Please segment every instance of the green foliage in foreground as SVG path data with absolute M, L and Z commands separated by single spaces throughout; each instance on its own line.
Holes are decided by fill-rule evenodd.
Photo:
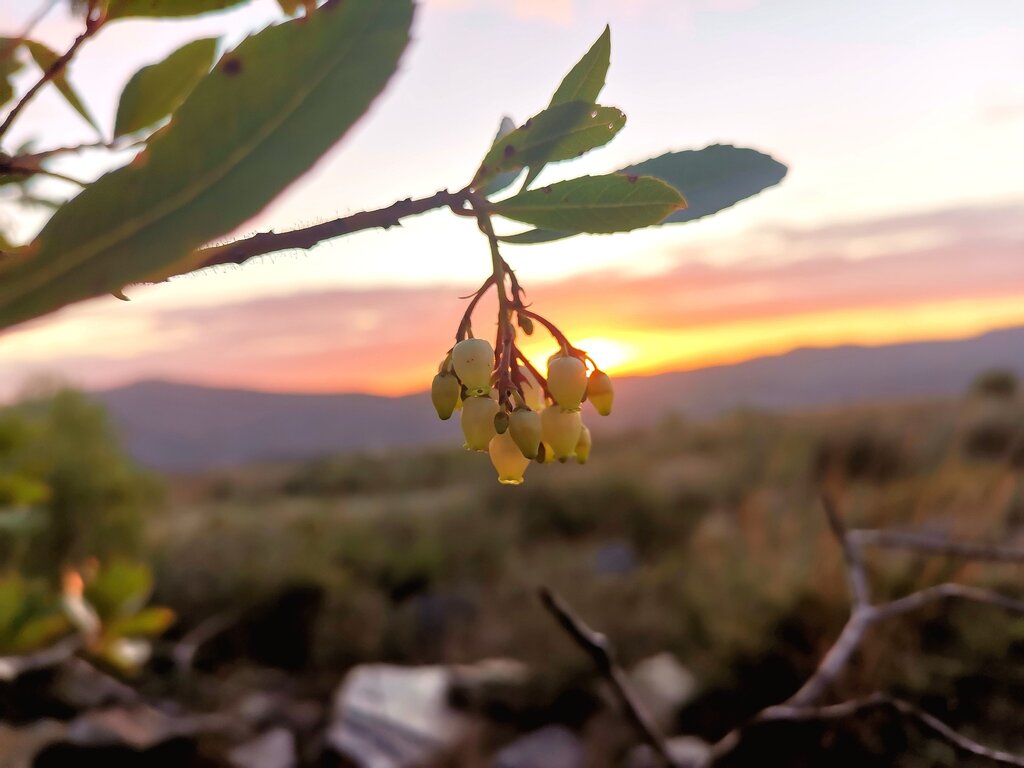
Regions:
M 0 571 L 13 568 L 54 579 L 64 566 L 85 558 L 137 554 L 143 515 L 159 502 L 161 494 L 158 482 L 123 455 L 102 408 L 82 395 L 67 389 L 33 396 L 18 405 L 0 409 Z
M 126 284 L 157 280 L 198 269 L 207 262 L 201 246 L 226 235 L 267 206 L 286 187 L 300 177 L 351 129 L 389 82 L 408 42 L 414 7 L 412 0 L 329 0 L 325 3 L 289 1 L 279 3 L 286 16 L 305 13 L 252 34 L 214 63 L 217 40 L 196 40 L 134 74 L 121 95 L 110 147 L 125 148 L 125 138 L 138 139 L 136 158 L 87 185 L 76 197 L 60 205 L 35 239 L 0 258 L 0 328 L 106 292 L 121 295 Z M 707 216 L 780 182 L 786 166 L 755 150 L 726 146 L 666 153 L 612 174 L 571 178 L 535 190 L 529 188 L 549 164 L 572 160 L 609 142 L 627 123 L 622 110 L 597 104 L 610 63 L 611 32 L 607 27 L 560 83 L 546 107 L 518 126 L 508 117 L 467 185 L 434 207 L 473 208 L 478 216 L 502 216 L 536 228 L 501 238 L 513 243 L 539 243 L 583 233 L 610 233 Z M 107 0 L 79 5 L 86 11 L 84 41 L 122 18 L 191 16 L 241 5 L 243 0 Z M 103 136 L 57 54 L 30 40 L 0 40 L 0 106 L 14 98 L 10 77 L 20 69 L 26 51 L 43 72 L 57 65 L 52 81 L 71 106 Z M 0 183 L 21 186 L 23 202 L 39 202 L 30 187 L 35 177 L 48 174 L 51 155 L 67 154 L 67 149 L 37 152 L 25 147 L 0 152 Z M 523 175 L 519 191 L 502 200 L 493 199 Z

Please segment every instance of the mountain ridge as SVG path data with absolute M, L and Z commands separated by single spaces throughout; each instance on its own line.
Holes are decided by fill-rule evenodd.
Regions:
M 397 397 L 364 393 L 280 393 L 149 379 L 90 394 L 106 406 L 129 452 L 141 463 L 160 470 L 188 472 L 261 460 L 295 460 L 332 452 L 384 450 L 461 441 L 457 419 L 441 423 L 434 414 L 427 391 Z M 910 342 L 878 346 L 806 347 L 738 363 L 645 376 L 616 377 L 616 411 L 610 420 L 591 418 L 588 423 L 602 431 L 649 425 L 674 412 L 701 419 L 738 407 L 787 410 L 887 399 L 946 397 L 961 394 L 980 371 L 996 367 L 1009 369 L 1024 378 L 1024 326 L 993 331 L 966 339 Z

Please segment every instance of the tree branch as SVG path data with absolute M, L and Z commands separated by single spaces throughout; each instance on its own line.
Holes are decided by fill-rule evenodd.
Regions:
M 540 587 L 539 594 L 542 604 L 577 645 L 591 657 L 602 676 L 607 680 L 629 720 L 639 735 L 655 752 L 666 766 L 672 767 L 674 763 L 664 737 L 659 731 L 632 692 L 628 678 L 616 659 L 611 643 L 606 636 L 593 630 L 574 614 L 566 603 L 547 587 Z
M 888 707 L 923 726 L 961 751 L 1005 765 L 1024 766 L 1024 757 L 988 747 L 968 738 L 934 716 L 911 703 L 881 692 L 831 705 L 818 705 L 831 686 L 841 675 L 858 649 L 868 629 L 878 621 L 907 613 L 933 603 L 951 599 L 960 599 L 993 606 L 1024 615 L 1024 602 L 989 590 L 955 583 L 945 583 L 921 589 L 903 597 L 878 604 L 872 602 L 870 587 L 860 548 L 866 545 L 992 561 L 1024 561 L 1024 553 L 1013 549 L 974 543 L 959 543 L 919 534 L 889 532 L 877 530 L 848 530 L 832 500 L 825 495 L 823 504 L 827 520 L 841 547 L 847 565 L 852 601 L 850 616 L 836 640 L 803 686 L 784 703 L 767 707 L 744 724 L 732 730 L 711 747 L 706 765 L 712 765 L 737 748 L 745 731 L 756 724 L 781 721 L 826 719 L 840 719 L 853 716 L 868 708 Z
M 932 603 L 952 599 L 957 599 L 995 606 L 1013 613 L 1024 614 L 1024 600 L 1015 599 L 993 591 L 955 583 L 944 583 L 917 591 L 908 595 L 877 606 L 873 610 L 876 620 L 883 619 L 913 611 Z
M 929 554 L 963 558 L 972 560 L 998 562 L 1024 562 L 1024 549 L 980 543 L 951 541 L 945 538 L 922 533 L 881 530 L 858 530 L 850 532 L 850 536 L 856 546 L 861 547 L 868 546 Z
M 89 17 L 86 21 L 86 28 L 74 41 L 67 51 L 53 62 L 43 73 L 39 79 L 16 103 L 0 126 L 0 139 L 4 136 L 20 113 L 42 87 L 59 75 L 65 68 L 74 56 L 80 47 L 102 27 L 105 20 L 103 16 L 95 18 Z
M 28 672 L 57 665 L 74 656 L 82 646 L 82 640 L 80 636 L 76 635 L 64 639 L 48 647 L 33 653 L 18 656 L 0 657 L 0 681 L 10 681 Z
M 873 708 L 891 708 L 935 734 L 963 752 L 1005 765 L 1024 766 L 1024 758 L 1004 751 L 985 746 L 963 735 L 939 719 L 910 702 L 881 692 L 831 705 L 818 707 L 794 707 L 782 705 L 767 708 L 757 718 L 758 722 L 844 719 Z
M 466 198 L 463 192 L 451 193 L 446 190 L 441 190 L 426 198 L 401 200 L 381 209 L 361 212 L 301 229 L 278 233 L 264 232 L 226 244 L 206 247 L 197 251 L 196 256 L 201 260 L 190 271 L 223 264 L 241 264 L 254 257 L 279 251 L 297 249 L 307 250 L 325 240 L 368 229 L 400 226 L 401 219 L 445 207 L 458 208 Z

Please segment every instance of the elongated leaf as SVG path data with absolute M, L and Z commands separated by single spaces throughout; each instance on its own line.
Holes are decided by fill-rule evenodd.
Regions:
M 500 172 L 480 190 L 480 193 L 488 197 L 498 193 L 507 188 L 517 179 L 521 172 L 521 169 Z M 502 119 L 495 137 L 494 142 L 495 143 L 515 130 L 516 126 L 510 117 L 504 116 Z
M 618 109 L 577 101 L 558 105 L 543 111 L 529 120 L 524 125 L 497 141 L 485 157 L 472 186 L 479 189 L 499 173 L 576 157 L 611 140 L 625 123 L 625 115 Z
M 511 244 L 536 244 L 554 241 L 573 236 L 578 233 L 570 232 L 563 232 L 546 229 L 533 229 L 511 235 L 499 235 L 498 240 Z
M 190 255 L 196 247 L 226 233 L 256 214 L 289 184 L 309 169 L 361 116 L 392 75 L 407 41 L 412 14 L 412 0 L 350 0 L 323 7 L 310 17 L 273 26 L 242 42 L 195 88 L 176 112 L 173 121 L 150 140 L 148 148 L 130 165 L 107 174 L 54 214 L 25 255 L 0 261 L 0 327 L 51 311 L 71 302 L 116 290 L 133 281 L 157 279 L 189 270 L 202 256 Z
M 183 17 L 194 16 L 210 12 L 222 10 L 248 2 L 248 0 L 109 0 L 107 16 L 108 20 L 133 17 Z
M 605 29 L 589 50 L 563 79 L 553 96 L 549 106 L 576 101 L 595 102 L 604 85 L 610 61 L 610 28 L 606 25 Z
M 170 608 L 154 606 L 145 608 L 134 614 L 113 619 L 105 628 L 105 632 L 112 637 L 155 637 L 160 635 L 168 629 L 175 621 L 175 614 Z
M 688 222 L 716 213 L 779 183 L 787 174 L 787 167 L 770 156 L 752 149 L 727 145 L 711 145 L 702 149 L 672 152 L 626 167 L 619 173 L 652 176 L 661 179 L 682 192 L 689 206 L 668 216 L 662 224 Z M 534 230 L 500 238 L 504 241 L 513 244 L 526 244 L 552 241 L 574 234 Z
M 685 195 L 688 203 L 687 209 L 675 212 L 666 219 L 665 224 L 692 221 L 716 213 L 781 182 L 787 172 L 787 167 L 768 155 L 752 149 L 725 145 L 712 145 L 699 150 L 670 152 L 623 169 L 620 173 L 655 176 L 667 182 Z
M 114 561 L 104 565 L 95 578 L 85 585 L 84 599 L 95 609 L 102 622 L 108 622 L 120 617 L 130 616 L 140 609 L 148 599 L 152 591 L 153 579 L 150 569 L 144 564 L 121 561 Z
M 55 85 L 69 105 L 73 108 L 100 134 L 100 128 L 68 81 L 65 70 L 52 78 L 51 82 Z M 36 64 L 42 71 L 46 71 L 59 59 L 59 55 L 42 44 L 31 40 L 25 40 L 25 45 Z
M 70 634 L 73 628 L 68 619 L 63 614 L 54 612 L 50 614 L 29 619 L 18 630 L 11 642 L 11 650 L 17 653 L 25 653 L 38 650 L 50 645 L 66 635 Z
M 147 127 L 170 115 L 182 102 L 212 66 L 218 43 L 217 38 L 207 38 L 193 41 L 176 50 L 159 63 L 144 67 L 134 74 L 125 86 L 120 99 L 114 130 L 115 136 L 121 136 Z
M 0 108 L 14 97 L 14 89 L 10 78 L 19 71 L 23 66 L 16 55 L 22 41 L 12 38 L 0 37 Z
M 604 85 L 610 61 L 610 27 L 606 25 L 605 29 L 588 51 L 564 78 L 552 97 L 549 107 L 579 101 L 594 104 Z M 523 191 L 538 177 L 547 163 L 555 158 L 549 157 L 542 157 L 531 164 L 529 170 L 522 186 Z
M 659 223 L 668 215 L 684 207 L 686 203 L 678 191 L 660 179 L 610 174 L 603 176 L 585 176 L 524 192 L 494 205 L 494 211 L 502 216 L 544 228 L 565 232 L 609 233 L 627 231 Z

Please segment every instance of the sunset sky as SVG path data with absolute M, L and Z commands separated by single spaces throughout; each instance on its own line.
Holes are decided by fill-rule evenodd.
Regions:
M 504 113 L 520 122 L 544 106 L 557 83 L 608 22 L 612 24 L 612 64 L 601 102 L 624 109 L 629 123 L 612 144 L 569 165 L 548 166 L 543 181 L 612 170 L 666 151 L 724 141 L 767 151 L 791 168 L 783 184 L 708 220 L 614 236 L 591 236 L 505 251 L 536 307 L 614 373 L 647 373 L 730 362 L 798 347 L 963 337 L 1024 322 L 1024 4 L 1018 0 L 950 1 L 660 0 L 424 0 L 414 23 L 414 39 L 394 80 L 365 117 L 313 171 L 238 233 L 292 228 L 466 184 Z M 93 388 L 156 377 L 272 390 L 408 392 L 424 388 L 451 342 L 467 294 L 489 271 L 487 245 L 471 223 L 440 212 L 409 220 L 400 230 L 367 232 L 326 243 L 309 253 L 283 253 L 240 268 L 222 268 L 127 292 L 132 301 L 98 298 L 0 335 L 0 395 L 11 395 L 30 377 L 52 373 Z M 188 21 L 119 21 L 84 48 L 70 75 L 109 132 L 121 88 L 134 71 L 199 36 L 219 35 L 227 46 L 281 15 L 272 0 L 260 0 L 235 11 Z M 96 140 L 89 129 L 54 93 L 46 92 L 27 110 L 9 145 L 37 136 L 41 147 Z M 0 227 L 21 241 L 31 238 L 44 219 L 0 199 Z M 79 31 L 60 5 L 37 27 L 37 37 L 62 50 Z M 0 0 L 0 34 L 17 33 L 44 0 Z M 104 170 L 95 152 L 59 167 L 71 175 L 91 176 Z M 524 346 L 541 358 L 551 347 L 533 338 Z M 23 89 L 35 76 L 28 66 L 18 82 Z M 478 329 L 494 327 L 481 313 Z M 56 182 L 49 192 L 71 193 Z

